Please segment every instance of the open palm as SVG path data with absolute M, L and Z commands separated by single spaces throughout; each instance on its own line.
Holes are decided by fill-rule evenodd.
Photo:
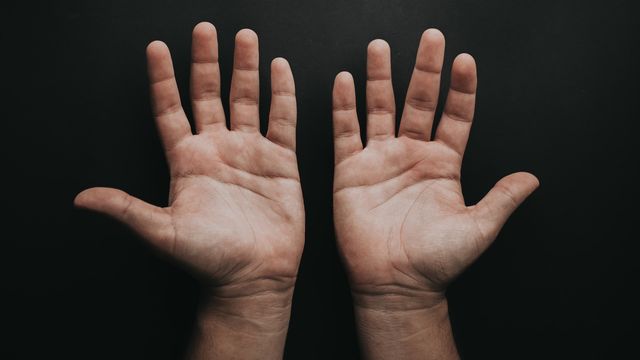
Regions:
M 197 133 L 193 134 L 181 105 L 168 47 L 160 42 L 150 43 L 147 52 L 154 114 L 170 167 L 171 179 L 169 206 L 165 208 L 156 207 L 116 189 L 92 188 L 79 194 L 76 199 L 77 206 L 105 213 L 127 224 L 153 245 L 184 263 L 218 285 L 252 284 L 252 291 L 263 286 L 289 288 L 293 286 L 304 242 L 304 212 L 295 151 L 296 102 L 293 77 L 286 59 L 275 59 L 272 64 L 272 99 L 268 134 L 262 137 L 259 128 L 258 38 L 251 30 L 242 30 L 237 34 L 230 102 L 230 119 L 231 129 L 227 129 L 224 112 L 220 98 L 220 80 L 216 32 L 212 24 L 202 23 L 193 30 L 191 89 L 192 105 Z
M 389 294 L 410 295 L 426 292 L 440 294 L 449 281 L 476 259 L 493 240 L 510 214 L 538 185 L 537 178 L 527 173 L 516 173 L 502 179 L 481 202 L 474 206 L 466 207 L 460 185 L 460 168 L 473 117 L 477 79 L 475 63 L 471 56 L 463 54 L 456 58 L 452 67 L 451 84 L 444 111 L 434 139 L 430 139 L 439 90 L 444 51 L 444 38 L 438 30 L 430 29 L 423 34 L 418 51 L 416 63 L 408 91 L 398 136 L 395 135 L 395 103 L 391 79 L 390 49 L 386 42 L 377 39 L 369 45 L 367 65 L 367 144 L 363 149 L 355 107 L 355 92 L 351 74 L 342 73 L 337 76 L 334 88 L 335 177 L 334 182 L 334 218 L 340 250 L 349 272 L 353 291 L 358 294 L 371 295 Z

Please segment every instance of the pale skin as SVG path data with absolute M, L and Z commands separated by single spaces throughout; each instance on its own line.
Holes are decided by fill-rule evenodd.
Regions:
M 493 241 L 509 216 L 540 184 L 535 176 L 524 172 L 514 173 L 500 180 L 481 201 L 471 207 L 465 205 L 460 182 L 460 171 L 474 113 L 477 78 L 475 61 L 468 53 L 457 56 L 453 62 L 450 86 L 442 117 L 433 137 L 432 131 L 440 84 L 444 52 L 444 37 L 440 31 L 431 28 L 422 35 L 397 135 L 395 129 L 396 115 L 391 76 L 390 47 L 384 40 L 374 40 L 368 45 L 366 98 L 367 104 L 366 147 L 362 143 L 356 109 L 353 77 L 344 71 L 336 76 L 333 92 L 333 116 L 335 159 L 334 198 L 334 219 L 340 252 L 348 271 L 363 354 L 369 359 L 458 359 L 449 321 L 445 291 L 448 284 L 478 257 Z
M 148 46 L 147 53 L 153 112 L 169 166 L 171 179 L 168 207 L 157 207 L 119 190 L 108 188 L 91 188 L 80 193 L 74 201 L 77 206 L 106 214 L 126 224 L 152 245 L 187 266 L 202 279 L 207 295 L 198 318 L 198 331 L 190 356 L 194 358 L 239 359 L 277 359 L 282 357 L 289 319 L 292 295 L 304 242 L 304 210 L 296 157 L 296 102 L 293 76 L 287 60 L 278 57 L 271 64 L 271 105 L 266 137 L 259 132 L 259 114 L 258 37 L 252 30 L 244 29 L 236 34 L 230 97 L 230 129 L 226 124 L 225 115 L 220 97 L 220 77 L 216 28 L 211 23 L 200 23 L 193 30 L 190 91 L 195 127 L 194 134 L 182 108 L 169 51 L 164 43 L 155 41 Z
M 282 359 L 291 306 L 291 299 L 304 242 L 304 211 L 296 155 L 296 102 L 293 76 L 287 61 L 278 57 L 271 64 L 271 106 L 266 137 L 259 130 L 258 38 L 252 30 L 241 30 L 236 36 L 230 97 L 230 129 L 221 102 L 216 28 L 203 22 L 193 30 L 190 94 L 196 132 L 191 128 L 182 108 L 168 47 L 158 40 L 147 47 L 147 53 L 153 112 L 171 172 L 168 207 L 154 206 L 122 191 L 110 188 L 90 188 L 77 195 L 76 206 L 109 215 L 130 227 L 153 246 L 186 266 L 201 278 L 206 294 L 198 319 L 198 331 L 189 357 L 225 359 Z M 397 136 L 395 132 L 395 104 L 391 82 L 390 47 L 378 39 L 369 44 L 367 62 L 367 144 L 363 147 L 355 106 L 355 90 L 351 74 L 341 72 L 336 78 L 333 93 L 333 123 L 335 139 L 334 218 L 340 251 L 349 274 L 363 354 L 370 359 L 453 359 L 458 357 L 451 333 L 445 294 L 446 286 L 489 246 L 510 214 L 539 184 L 533 175 L 522 172 L 505 177 L 476 205 L 466 207 L 460 187 L 460 168 L 473 117 L 477 79 L 474 58 L 463 53 L 454 60 L 449 94 L 435 137 L 431 136 L 444 54 L 444 38 L 439 31 L 430 28 L 422 37 Z

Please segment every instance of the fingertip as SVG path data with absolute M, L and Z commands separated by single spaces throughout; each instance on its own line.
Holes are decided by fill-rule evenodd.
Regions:
M 113 189 L 101 187 L 94 187 L 81 191 L 74 199 L 74 205 L 79 208 L 88 209 L 92 209 L 94 208 L 93 204 L 109 201 L 113 196 Z
M 90 205 L 97 203 L 105 203 L 110 202 L 114 199 L 120 197 L 124 197 L 128 195 L 127 193 L 121 190 L 107 187 L 94 187 L 92 188 L 86 189 L 81 192 L 76 196 L 74 200 L 74 204 L 83 207 L 93 207 Z
M 146 52 L 148 57 L 151 58 L 155 58 L 161 56 L 165 54 L 169 51 L 168 46 L 162 41 L 158 40 L 154 40 L 147 45 Z
M 285 92 L 290 94 L 295 95 L 295 84 L 292 71 L 289 64 L 287 60 L 281 57 L 277 57 L 272 60 L 271 65 L 271 85 L 272 91 L 277 92 Z
M 216 30 L 215 26 L 211 23 L 206 21 L 202 21 L 195 25 L 194 28 L 193 32 L 196 33 L 208 33 L 215 32 Z
M 538 178 L 534 175 L 528 172 L 517 172 L 506 176 L 503 180 L 503 184 L 513 188 L 518 189 L 526 194 L 526 197 L 534 191 L 540 186 L 540 182 Z
M 423 32 L 422 37 L 423 40 L 428 41 L 432 43 L 438 43 L 442 42 L 442 44 L 445 40 L 444 34 L 438 29 L 436 28 L 429 28 Z
M 238 44 L 248 45 L 252 45 L 256 43 L 257 43 L 258 39 L 257 33 L 252 30 L 247 28 L 244 28 L 237 32 L 236 37 L 235 39 Z
M 288 64 L 288 61 L 283 57 L 277 57 L 272 60 L 273 65 L 274 64 L 278 63 L 283 64 Z
M 390 48 L 389 44 L 384 40 L 382 39 L 374 39 L 369 43 L 367 48 L 368 54 L 373 55 L 384 55 L 390 52 Z
M 334 83 L 335 85 L 342 84 L 340 85 L 348 84 L 353 82 L 353 77 L 351 73 L 347 71 L 340 71 L 336 76 Z
M 272 83 L 272 87 L 291 88 L 293 91 L 294 83 L 293 85 L 294 80 L 292 71 L 289 62 L 285 59 L 281 57 L 277 57 L 272 60 L 271 65 L 271 78 L 274 83 Z
M 271 65 L 272 71 L 280 70 L 281 71 L 285 71 L 290 68 L 290 64 L 289 63 L 285 58 L 281 57 L 277 57 L 272 60 Z
M 342 71 L 337 74 L 334 81 L 333 90 L 333 94 L 334 102 L 350 102 L 352 97 L 354 96 L 355 89 L 354 80 L 352 74 L 346 71 Z
M 422 71 L 437 74 L 441 73 L 444 60 L 445 39 L 443 34 L 437 29 L 431 28 L 424 31 L 421 37 L 416 56 L 415 68 Z M 438 91 L 435 89 L 431 91 Z M 437 85 L 433 84 L 432 87 Z
M 476 69 L 476 64 L 475 60 L 473 56 L 467 53 L 462 53 L 457 55 L 453 62 L 453 66 L 459 70 L 459 72 L 467 74 L 475 73 Z
M 524 178 L 526 178 L 526 180 L 530 185 L 531 183 L 531 188 L 534 190 L 540 187 L 540 182 L 539 178 L 531 173 L 527 172 L 521 172 L 517 173 L 519 174 Z
M 251 70 L 257 70 L 259 67 L 259 53 L 258 38 L 256 33 L 249 29 L 241 29 L 236 35 L 234 57 L 234 69 Z M 235 83 L 232 78 L 232 90 Z M 258 86 L 256 81 L 253 85 Z
M 194 28 L 192 34 L 192 45 L 191 54 L 193 63 L 217 63 L 218 59 L 217 34 L 215 26 L 208 22 L 199 22 Z M 196 81 L 201 81 L 202 79 L 195 78 Z
M 201 22 L 196 25 L 193 30 L 192 34 L 194 39 L 201 39 L 206 40 L 217 36 L 217 32 L 215 27 L 212 23 L 204 21 L 206 22 Z
M 355 104 L 355 88 L 353 78 L 351 74 L 346 71 L 342 71 L 336 75 L 334 83 L 332 98 L 333 100 L 334 110 L 338 109 L 342 110 L 354 108 Z
M 170 52 L 168 47 L 163 41 L 156 40 L 149 43 L 146 49 L 148 68 L 151 80 L 155 81 L 171 75 L 173 71 Z
M 91 189 L 85 189 L 76 195 L 73 201 L 73 205 L 78 208 L 82 208 L 86 207 L 86 202 L 87 196 L 90 190 Z
M 452 88 L 458 91 L 471 94 L 475 93 L 477 85 L 477 73 L 475 60 L 469 53 L 460 53 L 454 60 L 452 68 L 451 87 Z

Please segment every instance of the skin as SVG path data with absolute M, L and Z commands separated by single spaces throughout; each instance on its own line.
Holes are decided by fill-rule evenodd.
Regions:
M 207 295 L 198 318 L 198 331 L 191 354 L 193 358 L 281 359 L 290 313 L 291 299 L 304 242 L 304 210 L 295 150 L 296 126 L 296 102 L 293 76 L 286 60 L 277 57 L 271 64 L 271 107 L 266 138 L 259 131 L 259 114 L 258 37 L 252 30 L 244 29 L 236 34 L 230 98 L 230 130 L 226 125 L 225 116 L 220 97 L 220 79 L 216 29 L 211 23 L 200 23 L 193 29 L 190 97 L 196 130 L 194 135 L 181 105 L 169 50 L 163 42 L 155 41 L 148 46 L 147 53 L 153 112 L 169 165 L 171 180 L 168 207 L 157 207 L 114 188 L 91 188 L 80 193 L 75 200 L 76 206 L 108 215 L 126 224 L 152 245 L 191 269 L 202 279 Z
M 344 71 L 335 78 L 333 94 L 333 118 L 335 151 L 334 218 L 340 252 L 349 274 L 363 354 L 369 359 L 454 359 L 458 356 L 451 332 L 445 293 L 447 285 L 482 254 L 495 238 L 506 220 L 521 202 L 538 187 L 539 182 L 533 175 L 523 172 L 512 174 L 500 180 L 478 204 L 465 206 L 460 183 L 460 169 L 473 118 L 477 80 L 475 60 L 468 54 L 459 54 L 453 62 L 450 87 L 442 117 L 432 138 L 432 128 L 438 97 L 444 52 L 444 37 L 440 31 L 430 28 L 422 34 L 397 136 L 395 132 L 395 103 L 391 79 L 390 47 L 384 40 L 374 40 L 368 45 L 366 97 L 367 105 L 366 147 L 362 145 L 355 105 L 355 90 L 352 76 Z

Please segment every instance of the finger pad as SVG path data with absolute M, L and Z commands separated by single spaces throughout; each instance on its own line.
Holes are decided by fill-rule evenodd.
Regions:
M 460 54 L 455 58 L 452 69 L 451 83 L 451 87 L 461 92 L 472 93 L 476 91 L 477 81 L 476 64 L 474 58 L 468 54 Z

